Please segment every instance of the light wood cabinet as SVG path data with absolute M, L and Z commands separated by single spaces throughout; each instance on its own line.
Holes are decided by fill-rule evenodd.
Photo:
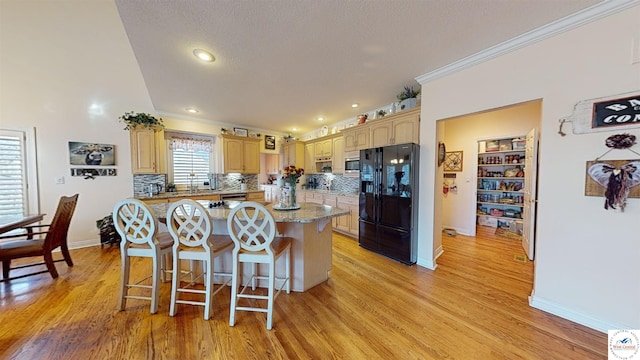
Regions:
M 336 218 L 338 224 L 335 224 L 335 228 L 339 231 L 349 234 L 355 237 L 358 237 L 359 229 L 359 204 L 358 197 L 352 196 L 344 196 L 342 197 L 338 197 L 337 202 L 337 207 L 341 209 L 351 211 L 347 215 Z
M 279 174 L 281 172 L 282 168 L 280 165 L 280 156 L 276 154 L 266 154 L 265 157 L 265 162 L 266 174 L 271 175 L 275 174 Z
M 248 192 L 246 195 L 246 200 L 249 201 L 255 201 L 260 202 L 264 201 L 265 197 L 265 191 L 251 191 L 253 192 Z
M 133 129 L 130 131 L 131 149 L 132 173 L 137 174 L 141 174 L 158 173 L 158 167 L 156 145 L 156 132 L 152 129 L 140 128 L 142 129 Z
M 419 132 L 420 108 L 414 109 L 392 115 L 385 119 L 376 121 L 370 125 L 371 147 L 373 148 L 397 144 L 412 143 L 419 143 Z
M 344 142 L 344 151 L 352 151 L 365 149 L 369 148 L 370 136 L 370 129 L 368 125 L 364 124 L 363 125 L 359 125 L 343 130 Z
M 223 147 L 223 153 L 224 173 L 232 173 L 234 172 L 246 174 L 258 174 L 260 171 L 260 155 L 259 148 L 260 140 L 256 139 L 240 137 L 229 135 L 222 135 Z
M 313 174 L 317 173 L 316 165 L 315 152 L 315 143 L 307 143 L 304 147 L 304 164 L 305 174 Z
M 333 145 L 332 169 L 333 174 L 343 174 L 345 169 L 344 168 L 344 136 L 339 136 L 332 139 Z
M 333 153 L 333 144 L 332 139 L 325 139 L 327 140 L 322 140 L 315 142 L 314 143 L 314 153 L 316 158 L 322 158 L 331 157 Z
M 305 152 L 304 143 L 299 141 L 291 141 L 283 144 L 283 162 L 282 167 L 293 165 L 304 168 L 305 164 Z

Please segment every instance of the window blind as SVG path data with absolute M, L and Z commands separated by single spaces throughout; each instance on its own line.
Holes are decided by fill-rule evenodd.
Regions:
M 27 211 L 27 188 L 24 137 L 20 132 L 0 131 L 0 216 L 17 215 L 24 215 Z
M 192 151 L 180 149 L 172 149 L 173 165 L 173 181 L 175 185 L 189 185 L 192 179 L 194 184 L 202 185 L 206 181 L 208 181 L 208 175 L 210 171 L 209 165 L 210 163 L 210 152 L 200 151 Z

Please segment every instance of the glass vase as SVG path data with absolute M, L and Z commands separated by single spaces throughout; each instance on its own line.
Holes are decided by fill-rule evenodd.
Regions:
M 291 208 L 297 207 L 296 206 L 296 192 L 295 183 L 293 183 L 289 185 L 290 187 L 289 206 Z

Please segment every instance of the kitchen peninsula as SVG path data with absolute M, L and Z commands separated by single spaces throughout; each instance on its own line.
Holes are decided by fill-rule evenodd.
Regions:
M 293 291 L 303 292 L 327 280 L 329 271 L 332 265 L 332 218 L 347 215 L 349 211 L 330 206 L 311 203 L 301 203 L 299 210 L 281 211 L 273 209 L 273 204 L 266 204 L 267 208 L 274 217 L 280 234 L 293 238 L 291 250 L 291 265 L 292 279 L 291 286 Z M 199 200 L 207 209 L 212 220 L 214 234 L 228 235 L 226 222 L 231 209 L 241 203 L 233 201 L 226 202 L 224 206 L 220 206 L 209 208 L 209 201 Z M 216 272 L 221 271 L 229 272 L 231 268 L 231 254 L 225 254 L 215 262 Z M 165 218 L 170 203 L 157 203 L 149 205 L 153 212 L 160 220 Z M 281 261 L 277 263 L 276 272 L 280 274 L 284 272 L 284 265 Z

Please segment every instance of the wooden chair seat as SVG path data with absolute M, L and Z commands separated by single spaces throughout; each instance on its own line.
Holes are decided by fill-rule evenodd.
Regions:
M 16 279 L 48 272 L 54 280 L 59 276 L 54 263 L 64 260 L 69 267 L 73 266 L 67 243 L 67 237 L 70 224 L 77 202 L 78 194 L 70 197 L 64 196 L 60 198 L 56 211 L 51 223 L 47 225 L 35 225 L 22 227 L 27 233 L 0 237 L 0 260 L 2 264 L 3 282 Z M 31 267 L 45 265 L 47 270 L 37 271 L 13 277 L 9 276 L 11 270 Z M 26 263 L 12 268 L 11 261 L 19 258 L 43 257 L 43 261 Z M 52 251 L 59 248 L 64 259 L 54 260 Z M 43 238 L 35 239 L 34 236 L 42 236 Z

